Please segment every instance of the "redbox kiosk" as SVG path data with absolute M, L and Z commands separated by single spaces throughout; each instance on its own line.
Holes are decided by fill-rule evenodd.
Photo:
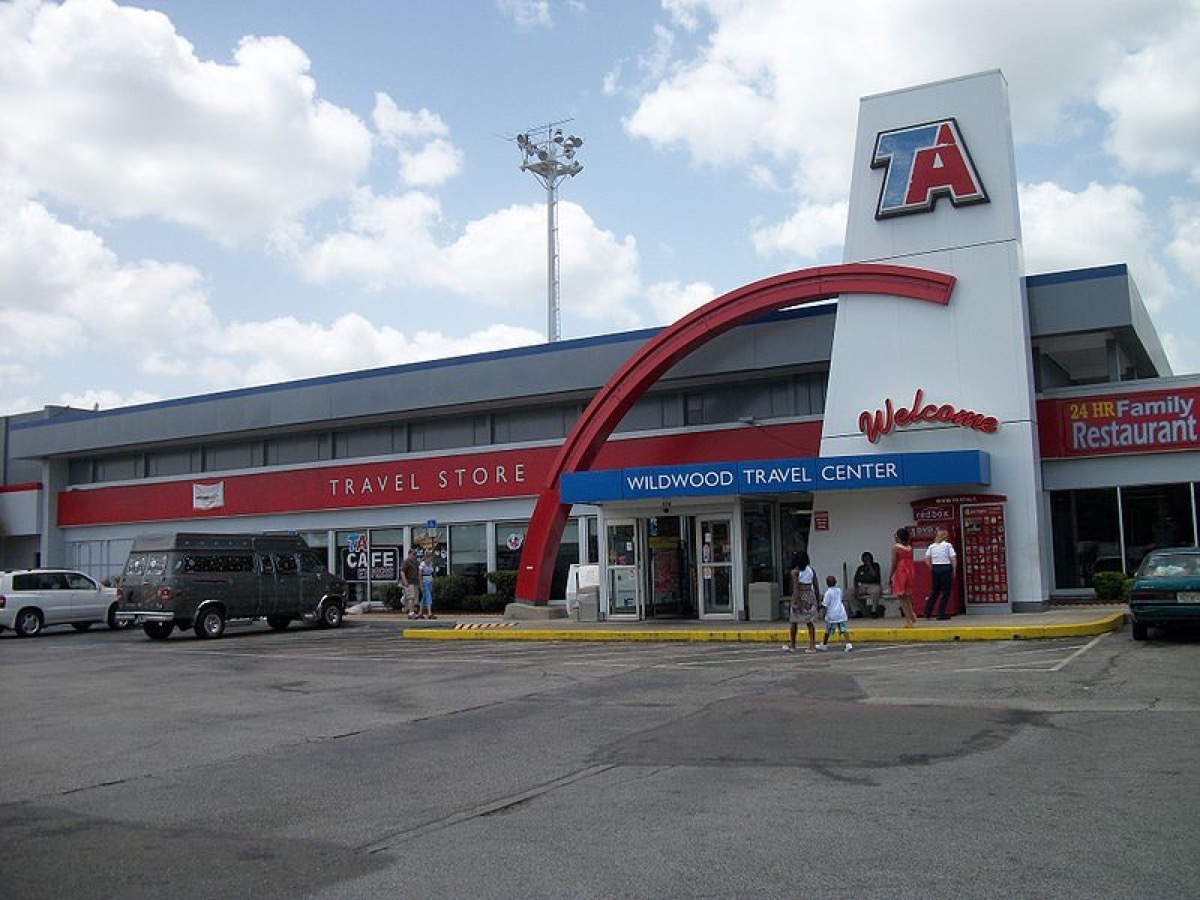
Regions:
M 927 498 L 911 502 L 914 524 L 909 526 L 914 555 L 913 607 L 917 615 L 924 615 L 931 588 L 931 569 L 925 561 L 925 551 L 933 541 L 937 530 L 944 529 L 957 554 L 957 569 L 948 606 L 949 614 L 959 614 L 969 607 L 993 607 L 1008 604 L 1007 558 L 1004 505 L 1006 497 L 1002 495 L 976 494 Z

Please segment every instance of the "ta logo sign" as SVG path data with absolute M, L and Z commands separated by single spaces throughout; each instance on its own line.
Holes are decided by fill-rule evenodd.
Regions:
M 871 166 L 886 169 L 875 218 L 880 219 L 932 210 L 939 196 L 947 196 L 955 207 L 990 201 L 971 159 L 954 118 L 942 120 L 878 133 Z

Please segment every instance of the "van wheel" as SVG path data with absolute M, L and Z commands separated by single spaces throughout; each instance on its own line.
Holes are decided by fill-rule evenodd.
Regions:
M 85 632 L 89 630 L 91 626 L 92 622 L 75 622 L 77 623 L 72 623 L 72 627 L 78 632 Z
M 267 616 L 267 622 L 271 629 L 278 631 L 285 631 L 289 626 L 291 621 L 290 617 L 282 616 Z
M 24 609 L 19 612 L 14 624 L 14 629 L 19 637 L 33 637 L 41 633 L 44 624 L 40 611 L 36 609 Z
M 166 640 L 174 630 L 174 623 L 170 622 L 144 622 L 142 628 L 147 637 L 153 640 Z
M 216 639 L 223 635 L 225 628 L 225 618 L 223 612 L 218 607 L 211 607 L 202 611 L 195 621 L 193 628 L 197 637 L 203 639 Z
M 322 628 L 337 628 L 341 626 L 343 618 L 343 611 L 341 605 L 336 602 L 330 602 L 322 605 L 318 622 L 318 626 Z
M 1147 639 L 1148 635 L 1148 627 L 1147 623 L 1134 621 L 1131 626 L 1132 636 L 1134 640 L 1143 641 Z

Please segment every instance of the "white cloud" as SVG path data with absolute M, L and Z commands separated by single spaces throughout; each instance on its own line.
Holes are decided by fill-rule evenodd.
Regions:
M 440 219 L 440 205 L 431 196 L 415 192 L 397 196 L 378 196 L 366 190 L 359 193 L 344 230 L 315 241 L 308 249 L 296 249 L 298 264 L 309 279 L 322 284 L 341 279 L 361 283 L 372 289 L 415 288 L 446 290 L 484 305 L 509 310 L 528 316 L 544 302 L 546 286 L 545 208 L 540 206 L 511 206 L 470 222 L 456 240 L 440 245 L 433 232 Z M 586 319 L 609 321 L 613 328 L 636 325 L 640 319 L 629 304 L 639 290 L 636 242 L 599 228 L 578 204 L 560 200 L 558 206 L 560 277 L 564 306 L 569 293 L 572 313 Z
M 844 201 L 825 204 L 806 204 L 785 221 L 758 229 L 751 236 L 756 252 L 763 257 L 779 255 L 810 262 L 829 248 L 840 247 L 844 239 L 849 205 Z
M 646 290 L 646 295 L 653 314 L 653 322 L 660 324 L 669 324 L 712 300 L 717 296 L 712 286 L 703 282 L 694 282 L 686 284 L 676 281 L 670 281 L 651 285 Z
M 436 187 L 459 173 L 462 166 L 462 152 L 448 140 L 449 129 L 438 115 L 424 108 L 415 113 L 399 109 L 387 94 L 377 93 L 373 119 L 384 144 L 396 150 L 402 179 L 409 185 L 420 188 Z
M 1106 145 L 1128 171 L 1139 175 L 1185 173 L 1195 182 L 1200 183 L 1200 161 L 1195 150 L 1200 143 L 1200 56 L 1195 52 L 1200 40 L 1200 8 L 1195 4 L 1186 4 L 1175 26 L 1127 56 L 1102 85 L 1098 93 L 1098 104 L 1112 116 L 1113 121 Z
M 0 158 L 15 176 L 35 189 L 106 218 L 152 217 L 196 227 L 218 242 L 258 237 L 325 200 L 349 192 L 370 162 L 370 133 L 356 116 L 317 97 L 308 57 L 286 37 L 243 38 L 230 65 L 200 59 L 162 13 L 118 6 L 109 0 L 70 0 L 58 6 L 25 1 L 0 7 Z
M 520 26 L 525 28 L 540 27 L 549 27 L 552 23 L 549 0 L 496 0 L 496 4 L 501 13 L 507 16 Z
M 1196 288 L 1200 288 L 1200 203 L 1178 201 L 1171 206 L 1171 217 L 1174 234 L 1167 248 L 1167 252 L 1170 257 Z
M 1026 272 L 1032 274 L 1120 263 L 1127 263 L 1150 311 L 1159 310 L 1172 294 L 1169 280 L 1160 262 L 1155 259 L 1152 248 L 1152 229 L 1143 194 L 1132 186 L 1090 184 L 1081 192 L 1072 192 L 1052 183 L 1021 185 L 1019 190 Z

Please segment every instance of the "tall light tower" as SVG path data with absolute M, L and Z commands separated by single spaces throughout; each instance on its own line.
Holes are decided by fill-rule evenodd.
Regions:
M 548 342 L 554 342 L 560 339 L 559 266 L 557 212 L 557 188 L 563 179 L 577 175 L 582 169 L 582 164 L 575 158 L 577 149 L 582 145 L 583 139 L 574 135 L 564 136 L 560 126 L 571 120 L 564 120 L 518 134 L 515 140 L 522 153 L 521 170 L 531 172 L 547 191 L 548 309 Z

